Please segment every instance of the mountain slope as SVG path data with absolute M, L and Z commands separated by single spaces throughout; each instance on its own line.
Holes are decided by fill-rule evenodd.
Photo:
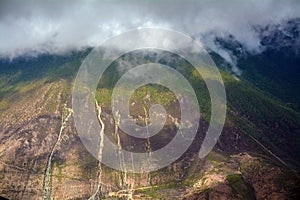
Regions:
M 86 199 L 90 197 L 123 198 L 145 199 L 151 197 L 155 199 L 256 199 L 292 199 L 297 197 L 299 189 L 299 144 L 300 118 L 297 101 L 290 105 L 293 95 L 272 92 L 273 86 L 280 87 L 285 93 L 283 81 L 286 75 L 279 75 L 269 84 L 269 68 L 258 68 L 262 65 L 271 66 L 279 63 L 268 52 L 241 58 L 238 65 L 244 72 L 238 79 L 226 71 L 227 63 L 217 54 L 211 53 L 220 69 L 226 88 L 228 103 L 227 120 L 221 136 L 213 151 L 204 159 L 199 159 L 197 154 L 208 125 L 210 103 L 206 87 L 199 74 L 192 73 L 191 68 L 186 61 L 177 58 L 169 59 L 172 55 L 165 52 L 155 55 L 151 51 L 146 54 L 137 52 L 132 55 L 139 56 L 144 63 L 156 61 L 165 64 L 174 63 L 184 74 L 196 89 L 203 115 L 195 141 L 184 155 L 172 165 L 155 172 L 140 174 L 134 174 L 118 172 L 98 163 L 87 151 L 80 141 L 75 129 L 72 115 L 65 121 L 67 115 L 66 110 L 71 109 L 71 92 L 76 73 L 83 59 L 91 50 L 80 52 L 73 52 L 66 56 L 44 55 L 33 58 L 21 57 L 13 61 L 1 60 L 0 71 L 0 168 L 1 182 L 0 195 L 12 199 L 38 199 L 43 195 L 44 199 Z M 150 142 L 151 149 L 160 148 L 173 138 L 172 133 L 177 115 L 176 110 L 178 103 L 169 100 L 174 98 L 168 90 L 155 86 L 147 86 L 136 91 L 133 101 L 141 103 L 132 108 L 132 114 L 140 118 L 138 123 L 145 124 L 147 115 L 142 108 L 150 106 L 139 101 L 151 93 L 149 104 L 159 102 L 172 110 L 171 115 L 167 121 L 167 126 L 159 136 L 165 139 L 152 138 Z M 123 148 L 129 148 L 132 143 L 141 144 L 141 150 L 147 150 L 147 142 L 133 140 L 121 131 L 116 131 L 109 107 L 109 95 L 118 75 L 113 65 L 106 75 L 109 78 L 101 80 L 98 86 L 106 86 L 97 90 L 96 98 L 101 108 L 100 118 L 105 123 L 106 133 L 114 140 L 120 139 Z M 298 63 L 296 54 L 285 58 L 291 63 L 290 67 L 295 67 Z M 130 56 L 124 55 L 119 61 L 131 61 Z M 45 185 L 49 186 L 51 192 L 45 192 Z M 154 93 L 168 96 L 168 98 L 162 98 Z M 46 185 L 45 180 L 51 180 Z M 297 85 L 299 81 L 292 84 Z

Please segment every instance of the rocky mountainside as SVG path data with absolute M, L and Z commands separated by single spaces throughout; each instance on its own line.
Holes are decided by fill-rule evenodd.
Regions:
M 149 151 L 161 148 L 173 138 L 178 119 L 178 103 L 168 90 L 155 86 L 146 86 L 139 89 L 132 98 L 131 112 L 138 124 L 147 125 L 148 115 L 147 110 L 151 104 L 160 103 L 165 106 L 170 113 L 165 126 L 160 134 L 148 140 L 138 140 L 130 137 L 118 129 L 118 123 L 113 120 L 109 103 L 112 87 L 119 77 L 116 68 L 120 63 L 132 62 L 132 56 L 138 57 L 143 63 L 154 62 L 165 64 L 174 64 L 184 73 L 195 89 L 200 103 L 201 115 L 200 126 L 196 138 L 185 154 L 173 164 L 158 171 L 140 174 L 126 173 L 114 170 L 98 162 L 84 147 L 75 129 L 71 104 L 71 95 L 75 77 L 78 69 L 83 60 L 90 51 L 71 52 L 63 56 L 45 54 L 37 57 L 20 57 L 10 61 L 2 58 L 0 65 L 0 196 L 12 199 L 175 199 L 299 199 L 300 140 L 299 85 L 299 55 L 296 51 L 292 54 L 286 53 L 286 46 L 281 48 L 268 48 L 259 54 L 241 53 L 236 49 L 242 49 L 241 45 L 226 39 L 217 41 L 225 48 L 230 49 L 237 58 L 237 67 L 243 72 L 237 77 L 230 69 L 230 64 L 215 52 L 210 52 L 220 70 L 227 91 L 228 108 L 225 126 L 215 148 L 204 159 L 200 159 L 197 154 L 207 129 L 210 112 L 209 96 L 204 82 L 199 74 L 192 73 L 189 63 L 166 52 L 134 52 L 119 58 L 106 73 L 105 78 L 100 81 L 96 96 L 95 107 L 98 111 L 99 121 L 104 124 L 104 133 L 121 148 L 129 149 L 134 145 L 140 146 L 138 151 Z M 264 45 L 271 41 L 270 36 L 262 34 Z M 279 34 L 271 34 L 276 38 Z

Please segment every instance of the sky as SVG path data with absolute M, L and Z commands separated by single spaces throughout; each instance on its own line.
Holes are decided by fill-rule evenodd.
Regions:
M 0 0 L 0 56 L 12 58 L 23 55 L 37 55 L 41 53 L 53 53 L 58 54 L 65 53 L 71 50 L 79 50 L 84 48 L 97 46 L 110 37 L 132 29 L 144 27 L 158 27 L 172 29 L 182 32 L 206 43 L 208 47 L 217 51 L 229 62 L 234 62 L 234 58 L 215 45 L 214 40 L 215 35 L 232 34 L 237 40 L 243 44 L 248 51 L 255 52 L 259 51 L 260 43 L 257 33 L 253 30 L 253 26 L 271 24 L 279 24 L 286 20 L 291 18 L 300 17 L 300 1 L 296 0 L 229 0 L 225 1 L 209 0 L 200 0 L 196 1 L 190 0 L 185 1 L 175 0 L 147 0 L 143 1 L 133 0 L 129 1 L 123 0 L 104 0 L 96 1 L 92 0 L 82 1 L 75 0 L 53 1 L 48 0 L 42 1 L 32 0 L 22 1 Z M 209 36 L 204 39 L 203 35 Z

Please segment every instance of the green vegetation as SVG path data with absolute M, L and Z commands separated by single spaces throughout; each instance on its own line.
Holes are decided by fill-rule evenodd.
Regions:
M 227 175 L 226 179 L 232 190 L 232 194 L 233 194 L 235 198 L 242 200 L 254 200 L 256 199 L 254 190 L 250 184 L 244 181 L 243 177 L 239 174 L 237 174 Z
M 260 89 L 264 91 L 269 93 L 272 98 L 276 98 L 282 100 L 289 107 L 299 111 L 300 107 L 300 93 L 296 91 L 300 91 L 299 78 L 300 73 L 299 69 L 300 55 L 292 52 L 267 50 L 261 54 L 251 56 L 240 60 L 240 66 L 244 72 L 243 76 L 254 85 Z
M 145 197 L 150 197 L 156 199 L 167 199 L 165 195 L 159 193 L 159 191 L 165 190 L 166 189 L 170 189 L 178 187 L 176 184 L 171 183 L 171 184 L 160 185 L 156 185 L 149 188 L 141 189 L 136 190 L 136 192 L 140 193 L 145 195 Z
M 220 162 L 225 162 L 229 160 L 229 157 L 226 157 L 220 153 L 219 153 L 215 151 L 211 151 L 206 157 L 214 167 L 217 167 L 218 166 Z

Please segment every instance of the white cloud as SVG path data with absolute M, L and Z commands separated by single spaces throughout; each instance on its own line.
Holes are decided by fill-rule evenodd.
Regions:
M 118 1 L 114 0 L 108 1 L 64 1 L 62 4 L 57 1 L 2 1 L 0 7 L 0 56 L 13 57 L 24 54 L 36 54 L 45 52 L 56 53 L 62 53 L 72 49 L 80 49 L 89 46 L 95 46 L 109 37 L 134 28 L 154 26 L 158 27 L 169 28 L 184 32 L 189 35 L 199 35 L 213 31 L 218 33 L 227 32 L 231 34 L 242 43 L 250 51 L 257 51 L 261 42 L 252 28 L 253 25 L 261 25 L 272 22 L 279 23 L 284 19 L 298 17 L 300 17 L 300 3 L 296 0 L 281 1 L 273 0 L 268 0 L 262 1 L 258 0 L 242 1 L 233 0 L 229 1 L 172 1 L 168 0 L 162 1 Z M 218 52 L 228 59 L 233 59 L 220 50 Z

